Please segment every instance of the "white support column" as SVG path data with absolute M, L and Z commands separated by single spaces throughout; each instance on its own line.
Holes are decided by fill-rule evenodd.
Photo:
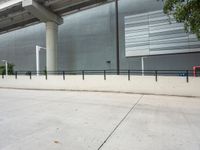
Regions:
M 40 50 L 39 46 L 36 46 L 36 72 L 37 76 L 39 76 L 40 64 L 39 54 Z
M 29 12 L 34 16 L 42 21 L 46 23 L 46 58 L 47 62 L 46 63 L 47 71 L 57 71 L 57 54 L 58 48 L 57 44 L 58 40 L 58 25 L 62 24 L 63 23 L 63 19 L 61 17 L 42 5 L 37 2 L 38 1 L 32 0 L 23 0 L 22 2 L 22 6 Z
M 57 58 L 58 44 L 57 46 L 58 38 L 58 24 L 54 22 L 46 22 L 46 56 L 47 64 L 46 62 L 47 67 L 47 71 L 57 71 Z

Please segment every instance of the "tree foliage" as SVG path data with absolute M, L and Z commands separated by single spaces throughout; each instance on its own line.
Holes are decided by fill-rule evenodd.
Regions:
M 8 73 L 9 75 L 13 75 L 14 73 L 14 64 L 12 64 L 8 63 Z M 6 72 L 5 65 L 0 65 L 0 74 L 4 74 L 5 76 Z
M 181 22 L 184 23 L 186 31 L 189 32 L 191 32 L 197 35 L 197 36 L 200 41 L 200 0 L 163 0 L 164 2 L 164 13 L 171 15 L 173 15 L 177 21 L 177 22 Z

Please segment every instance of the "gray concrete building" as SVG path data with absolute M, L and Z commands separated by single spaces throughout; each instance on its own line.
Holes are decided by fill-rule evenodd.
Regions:
M 58 70 L 93 70 L 112 69 L 116 69 L 116 39 L 115 8 L 115 3 L 108 3 L 103 5 L 89 9 L 81 11 L 80 12 L 64 16 L 64 23 L 59 26 L 58 41 Z M 36 56 L 35 49 L 36 45 L 45 47 L 45 24 L 43 23 L 37 24 L 17 30 L 5 33 L 0 35 L 0 60 L 7 60 L 15 65 L 15 70 L 36 70 Z M 141 69 L 141 56 L 136 56 L 126 57 L 125 52 L 125 16 L 135 15 L 154 11 L 161 10 L 163 6 L 163 3 L 156 0 L 121 0 L 119 3 L 119 20 L 120 52 L 120 69 Z M 200 65 L 200 52 L 195 52 L 191 53 L 178 53 L 163 55 L 146 56 L 144 60 L 144 69 L 190 69 L 194 66 Z M 44 70 L 46 63 L 45 51 L 41 51 L 40 60 L 41 62 L 40 67 Z

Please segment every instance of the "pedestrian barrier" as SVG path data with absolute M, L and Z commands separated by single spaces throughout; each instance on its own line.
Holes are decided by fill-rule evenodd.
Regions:
M 192 77 L 194 71 L 192 70 L 120 70 L 120 72 L 119 76 L 122 75 L 127 75 L 127 80 L 131 81 L 131 76 L 135 75 L 148 76 L 155 76 L 155 81 L 158 82 L 159 80 L 159 76 L 177 76 L 184 77 L 186 78 L 186 82 L 189 82 L 189 77 Z M 107 76 L 112 75 L 117 75 L 117 70 L 66 70 L 64 71 L 41 71 L 39 72 L 39 76 L 44 76 L 45 79 L 48 80 L 48 76 L 53 75 L 62 75 L 63 80 L 66 80 L 67 76 L 70 75 L 82 75 L 82 80 L 85 80 L 86 76 L 89 75 L 102 75 L 105 81 L 106 79 L 107 81 Z M 22 75 L 26 75 L 29 76 L 30 80 L 31 80 L 34 75 L 34 77 L 38 76 L 36 71 L 14 71 L 14 74 L 9 74 L 9 76 L 15 75 L 15 79 L 18 79 L 18 76 Z M 2 77 L 3 80 L 5 76 L 5 75 L 3 72 Z

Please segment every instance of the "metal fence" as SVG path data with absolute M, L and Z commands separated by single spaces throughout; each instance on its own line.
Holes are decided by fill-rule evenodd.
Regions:
M 112 75 L 117 75 L 118 71 L 116 70 L 66 70 L 64 71 L 42 71 L 38 72 L 34 71 L 15 71 L 11 74 L 8 75 L 11 76 L 15 76 L 15 80 L 16 78 L 17 80 L 18 76 L 23 75 L 29 76 L 30 79 L 32 79 L 32 77 L 37 75 L 44 76 L 45 79 L 48 80 L 48 76 L 53 75 L 61 75 L 64 81 L 69 75 L 80 75 L 82 76 L 82 80 L 85 80 L 85 77 L 88 75 L 102 75 L 105 81 L 107 78 L 107 76 Z M 154 76 L 157 83 L 159 76 L 174 76 L 185 77 L 187 83 L 188 81 L 189 83 L 189 77 L 194 76 L 193 70 L 120 70 L 120 75 L 127 76 L 127 80 L 131 81 L 131 76 L 135 75 L 136 76 Z M 3 72 L 2 77 L 3 80 L 5 76 L 5 75 Z M 200 76 L 200 72 L 199 74 L 196 74 L 196 76 Z

